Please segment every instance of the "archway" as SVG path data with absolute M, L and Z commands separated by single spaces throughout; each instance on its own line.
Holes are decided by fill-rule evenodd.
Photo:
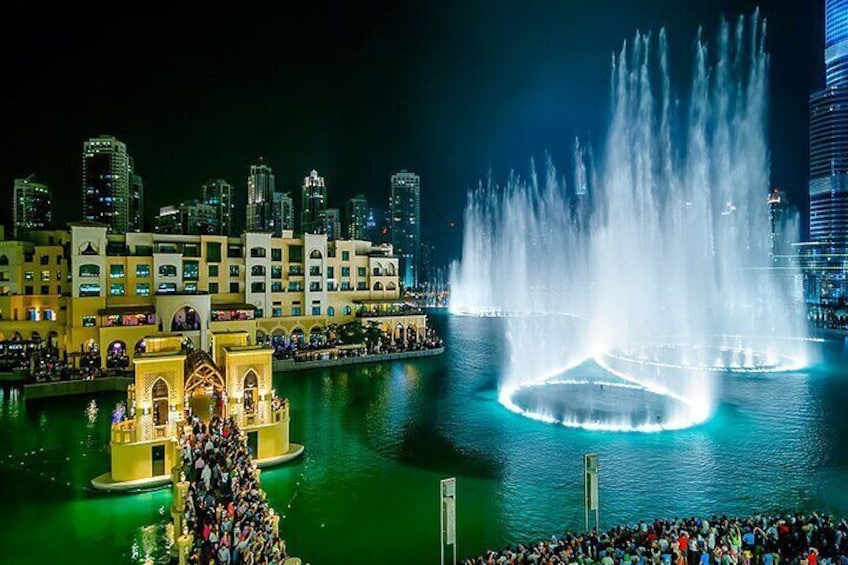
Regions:
M 256 410 L 258 398 L 258 379 L 254 371 L 250 369 L 244 378 L 243 385 L 243 390 L 244 394 L 243 399 L 243 406 L 244 414 L 249 415 L 254 414 Z
M 225 385 L 223 377 L 209 354 L 202 350 L 196 350 L 189 354 L 186 361 L 185 401 L 189 411 L 188 416 L 196 416 L 202 420 L 207 421 L 214 416 L 225 417 L 225 399 L 224 395 Z
M 177 310 L 174 314 L 171 324 L 171 331 L 177 332 L 180 331 L 196 331 L 200 330 L 200 316 L 194 308 L 188 305 L 185 305 Z
M 311 344 L 319 344 L 323 342 L 323 332 L 319 326 L 313 326 L 310 330 L 310 334 L 309 338 Z
M 47 341 L 47 345 L 48 349 L 53 350 L 59 350 L 59 340 L 58 331 L 53 330 L 48 333 Z
M 135 345 L 134 348 L 134 355 L 138 355 L 142 354 L 146 352 L 146 343 L 143 337 L 142 339 L 138 340 Z
M 406 327 L 406 340 L 409 342 L 419 342 L 419 337 L 417 327 L 415 324 L 411 323 Z
M 168 386 L 164 379 L 160 378 L 154 383 L 152 390 L 152 399 L 153 421 L 154 426 L 165 426 L 168 422 L 169 400 L 169 391 Z
M 128 359 L 126 344 L 120 340 L 115 340 L 107 346 L 106 357 L 106 365 L 107 369 L 126 369 L 129 365 L 129 357 Z
M 380 283 L 379 281 L 374 284 L 373 289 L 375 291 L 381 291 L 383 290 L 383 286 L 381 282 Z
M 395 328 L 394 337 L 395 341 L 400 341 L 403 339 L 404 333 L 404 328 L 402 324 L 398 323 Z
M 257 345 L 260 345 L 265 343 L 268 339 L 267 334 L 261 329 L 257 329 L 256 332 L 256 336 L 255 341 Z
M 10 341 L 22 341 L 22 337 L 20 333 L 17 331 L 13 331 L 10 337 Z
M 296 327 L 292 331 L 290 335 L 290 343 L 297 345 L 301 345 L 304 341 L 304 333 L 303 329 Z

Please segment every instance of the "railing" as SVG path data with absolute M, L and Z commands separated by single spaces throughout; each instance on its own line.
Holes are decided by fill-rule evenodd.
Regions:
M 134 443 L 136 440 L 137 431 L 135 419 L 129 419 L 113 424 L 111 430 L 112 438 L 112 443 L 117 444 L 121 444 Z

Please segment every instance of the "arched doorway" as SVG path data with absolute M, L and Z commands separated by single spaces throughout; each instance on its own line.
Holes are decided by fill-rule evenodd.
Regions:
M 403 340 L 404 334 L 404 328 L 402 324 L 398 323 L 395 328 L 394 336 L 395 342 Z
M 321 344 L 323 341 L 323 334 L 321 328 L 318 326 L 313 326 L 310 330 L 310 335 L 309 339 L 311 344 Z
M 251 370 L 244 376 L 243 389 L 244 394 L 243 399 L 243 408 L 245 416 L 255 414 L 258 400 L 258 379 L 254 371 Z
M 197 311 L 192 307 L 187 304 L 176 311 L 172 319 L 171 327 L 171 331 L 177 332 L 182 331 L 196 331 L 200 330 L 200 317 Z
M 419 337 L 417 327 L 415 324 L 409 324 L 406 329 L 406 340 L 409 342 L 419 342 Z
M 186 361 L 185 402 L 187 409 L 186 417 L 196 416 L 204 421 L 209 421 L 213 416 L 225 417 L 225 385 L 223 377 L 215 365 L 209 354 L 202 350 L 196 350 L 189 354 Z
M 58 332 L 53 330 L 48 333 L 47 344 L 48 349 L 55 352 L 59 349 L 59 339 Z
M 293 329 L 290 335 L 290 342 L 294 345 L 299 345 L 303 344 L 304 340 L 304 330 L 298 327 Z
M 157 427 L 166 425 L 168 423 L 169 407 L 169 391 L 168 386 L 164 379 L 160 378 L 153 384 L 152 395 L 153 425 Z
M 267 334 L 261 329 L 257 329 L 256 332 L 256 344 L 259 345 L 264 344 L 267 340 Z
M 106 357 L 106 365 L 107 369 L 126 369 L 129 365 L 129 359 L 127 352 L 126 344 L 120 340 L 115 340 L 107 346 Z
M 139 340 L 135 343 L 134 350 L 134 355 L 137 356 L 146 352 L 146 343 L 144 339 L 143 338 Z

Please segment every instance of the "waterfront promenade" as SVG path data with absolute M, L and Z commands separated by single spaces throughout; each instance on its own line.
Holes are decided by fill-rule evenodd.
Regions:
M 771 516 L 756 516 L 745 518 L 713 517 L 664 520 L 615 527 L 599 535 L 594 531 L 588 534 L 571 532 L 532 544 L 521 544 L 498 551 L 489 551 L 480 556 L 462 561 L 466 565 L 511 564 L 654 565 L 848 565 L 848 522 L 826 515 L 797 513 Z

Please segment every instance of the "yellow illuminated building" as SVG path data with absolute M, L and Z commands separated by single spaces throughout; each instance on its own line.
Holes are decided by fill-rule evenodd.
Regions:
M 177 333 L 196 349 L 209 350 L 213 333 L 244 332 L 249 344 L 307 342 L 325 334 L 326 328 L 365 318 L 378 324 L 391 339 L 423 339 L 426 331 L 426 316 L 413 310 L 397 311 L 402 303 L 398 264 L 390 246 L 355 240 L 328 241 L 325 235 L 296 236 L 289 230 L 277 238 L 266 232 L 247 232 L 239 237 L 142 233 L 108 234 L 106 225 L 89 222 L 71 224 L 69 230 L 31 232 L 25 241 L 0 241 L 0 344 L 16 340 L 34 340 L 71 356 L 98 353 L 101 366 L 107 367 L 111 358 L 122 356 L 131 362 L 147 348 L 148 336 Z
M 180 464 L 179 440 L 181 432 L 194 415 L 207 423 L 213 416 L 233 418 L 247 437 L 248 445 L 258 466 L 274 465 L 293 459 L 302 453 L 303 446 L 291 443 L 289 437 L 290 409 L 288 401 L 276 397 L 272 387 L 272 350 L 267 346 L 249 345 L 247 332 L 211 333 L 211 353 L 201 350 L 186 350 L 181 334 L 150 336 L 146 338 L 146 350 L 134 358 L 135 379 L 128 391 L 128 418 L 112 424 L 110 448 L 111 452 L 111 471 L 93 480 L 92 485 L 101 490 L 128 490 L 165 484 L 173 479 L 172 469 Z

